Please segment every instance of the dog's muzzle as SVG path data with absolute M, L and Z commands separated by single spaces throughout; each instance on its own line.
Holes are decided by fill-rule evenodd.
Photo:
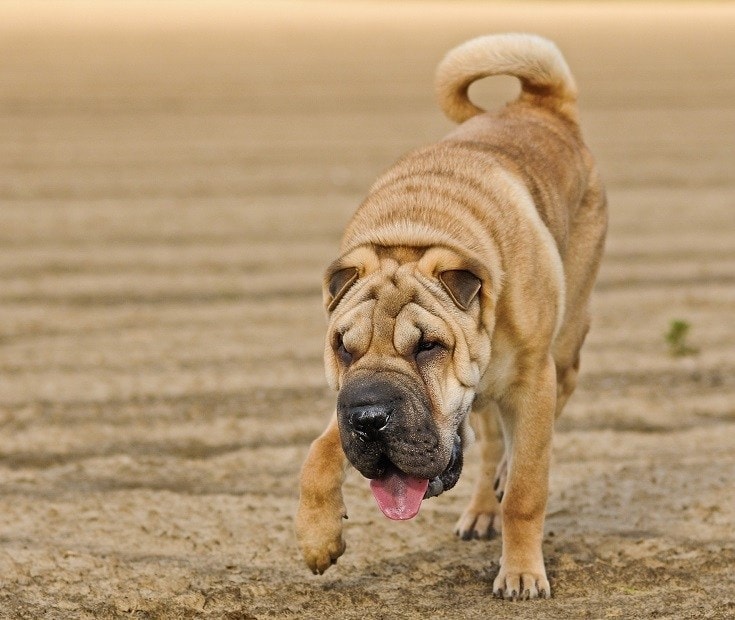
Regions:
M 452 445 L 448 447 L 431 415 L 431 410 L 423 391 L 417 386 L 406 385 L 405 377 L 398 373 L 383 372 L 369 375 L 365 373 L 345 383 L 338 397 L 337 409 L 342 446 L 349 461 L 364 477 L 379 480 L 395 469 L 411 477 L 430 480 L 424 497 L 433 497 L 453 487 L 459 478 L 462 467 L 462 444 L 459 435 L 455 433 Z

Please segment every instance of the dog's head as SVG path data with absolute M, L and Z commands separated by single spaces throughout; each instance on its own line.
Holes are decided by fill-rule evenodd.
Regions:
M 397 476 L 407 485 L 414 481 L 428 481 L 426 496 L 438 494 L 456 484 L 462 465 L 462 441 L 468 436 L 467 417 L 481 376 L 489 361 L 494 301 L 487 271 L 479 261 L 448 248 L 386 248 L 364 245 L 339 258 L 327 271 L 323 295 L 330 318 L 325 353 L 327 376 L 332 386 L 339 391 L 337 409 L 342 444 L 348 460 L 366 477 L 377 481 Z

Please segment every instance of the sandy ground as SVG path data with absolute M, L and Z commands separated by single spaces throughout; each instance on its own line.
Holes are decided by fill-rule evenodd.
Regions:
M 735 616 L 735 176 L 735 8 L 731 5 L 500 5 L 452 3 L 121 3 L 3 2 L 0 41 L 0 618 L 731 618 Z M 312 576 L 301 562 L 292 533 L 298 469 L 310 442 L 326 424 L 334 398 L 324 385 L 320 272 L 335 254 L 340 230 L 374 177 L 402 152 L 438 138 L 451 127 L 432 102 L 432 71 L 444 51 L 472 35 L 526 29 L 551 37 L 563 48 L 580 84 L 585 132 L 608 181 L 612 231 L 594 302 L 594 324 L 584 353 L 582 383 L 559 424 L 544 547 L 555 597 L 549 601 L 512 604 L 490 598 L 500 543 L 458 541 L 450 531 L 469 496 L 475 468 L 470 462 L 457 489 L 426 504 L 417 519 L 400 525 L 382 518 L 359 474 L 348 477 L 347 554 L 324 577 Z M 690 322 L 692 355 L 672 357 L 663 336 L 673 319 Z M 476 97 L 495 106 L 513 94 L 513 84 L 502 79 L 477 88 Z

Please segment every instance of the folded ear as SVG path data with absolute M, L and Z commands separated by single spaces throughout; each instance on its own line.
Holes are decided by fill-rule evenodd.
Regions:
M 464 270 L 447 270 L 438 274 L 438 278 L 441 283 L 456 305 L 461 309 L 466 311 L 480 290 L 482 282 L 480 278 L 470 271 Z
M 327 309 L 330 313 L 334 309 L 353 284 L 358 279 L 358 269 L 355 267 L 349 267 L 338 270 L 329 277 L 327 289 L 329 297 L 328 298 Z

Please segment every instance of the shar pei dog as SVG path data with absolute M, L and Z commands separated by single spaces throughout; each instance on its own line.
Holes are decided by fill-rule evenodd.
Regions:
M 465 449 L 476 434 L 479 440 L 480 473 L 470 502 L 454 529 L 464 539 L 502 536 L 502 554 L 492 593 L 511 600 L 551 596 L 542 551 L 553 428 L 556 419 L 576 386 L 581 348 L 589 327 L 589 300 L 602 254 L 607 224 L 605 192 L 579 128 L 576 84 L 564 59 L 554 43 L 534 35 L 506 34 L 475 38 L 450 51 L 437 68 L 436 87 L 442 111 L 459 125 L 441 141 L 406 155 L 377 180 L 345 229 L 339 256 L 326 271 L 322 293 L 329 321 L 324 360 L 329 384 L 338 391 L 336 410 L 325 432 L 313 442 L 301 472 L 296 534 L 305 561 L 314 573 L 323 573 L 345 550 L 342 521 L 347 516 L 341 489 L 348 463 L 367 478 L 380 510 L 390 519 L 409 519 L 419 511 L 422 501 L 452 488 L 460 477 Z M 498 111 L 486 112 L 470 101 L 467 88 L 477 79 L 497 75 L 516 76 L 522 85 L 519 97 Z

